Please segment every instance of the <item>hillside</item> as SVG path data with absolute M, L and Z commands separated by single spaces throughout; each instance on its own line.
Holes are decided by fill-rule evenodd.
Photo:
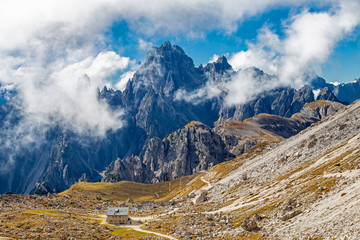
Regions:
M 221 212 L 231 216 L 236 226 L 241 226 L 246 218 L 251 217 L 246 221 L 252 223 L 255 227 L 250 230 L 264 237 L 287 239 L 294 237 L 307 237 L 320 238 L 333 237 L 337 239 L 345 235 L 352 239 L 359 235 L 359 222 L 354 214 L 358 210 L 359 202 L 359 153 L 358 148 L 360 143 L 358 135 L 360 130 L 358 118 L 360 111 L 360 102 L 357 102 L 319 123 L 314 125 L 295 136 L 280 143 L 277 147 L 262 154 L 249 159 L 239 168 L 220 180 L 214 179 L 213 187 L 208 191 L 209 200 L 202 206 L 210 213 Z M 211 170 L 207 179 L 211 182 L 211 178 L 214 174 Z M 238 234 L 247 234 L 242 227 Z
M 184 194 L 180 194 L 174 204 L 166 208 L 161 214 L 175 209 L 179 209 L 170 216 L 164 215 L 159 219 L 150 221 L 147 225 L 149 230 L 161 232 L 183 239 L 187 236 L 211 238 L 216 239 L 272 239 L 313 238 L 318 239 L 331 238 L 340 239 L 345 235 L 352 239 L 359 235 L 359 219 L 357 215 L 360 202 L 360 171 L 360 153 L 359 149 L 360 141 L 360 123 L 357 118 L 360 114 L 360 100 L 344 108 L 334 115 L 326 118 L 291 138 L 283 141 L 273 148 L 253 149 L 245 156 L 218 165 L 194 178 L 190 183 L 182 187 Z M 81 191 L 87 192 L 84 187 Z
M 102 199 L 114 201 L 126 201 L 130 199 L 134 201 L 157 201 L 157 202 L 169 200 L 179 196 L 183 190 L 184 187 L 188 185 L 194 185 L 194 181 L 198 176 L 203 174 L 198 173 L 190 176 L 183 177 L 170 181 L 151 184 L 146 184 L 126 181 L 122 181 L 114 183 L 99 182 L 95 183 L 91 183 L 81 182 L 74 185 L 67 190 L 58 194 L 61 196 L 67 195 L 73 197 L 82 197 L 86 196 L 91 198 L 95 198 L 100 195 Z
M 219 178 L 215 177 L 222 168 L 210 170 L 203 178 L 209 181 L 212 187 L 207 190 L 208 201 L 198 206 L 207 216 L 211 214 L 222 214 L 231 217 L 233 224 L 231 232 L 236 231 L 235 235 L 254 236 L 285 239 L 310 237 L 320 239 L 329 237 L 339 239 L 345 235 L 352 239 L 359 235 L 359 220 L 356 214 L 358 210 L 360 201 L 359 194 L 359 149 L 360 140 L 358 135 L 360 131 L 360 125 L 358 119 L 360 112 L 360 101 L 341 110 L 336 114 L 314 125 L 288 140 L 283 141 L 275 148 L 245 160 L 241 166 L 224 177 Z M 234 164 L 237 160 L 225 164 Z

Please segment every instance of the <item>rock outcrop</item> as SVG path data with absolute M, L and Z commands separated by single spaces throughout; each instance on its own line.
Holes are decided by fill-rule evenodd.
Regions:
M 263 143 L 269 144 L 273 143 L 277 143 L 283 140 L 284 138 L 272 132 L 260 127 L 260 125 L 256 124 L 249 124 L 245 122 L 228 120 L 217 125 L 214 130 L 222 139 L 228 151 L 232 153 L 237 156 L 242 154 L 246 152 L 256 145 Z
M 327 87 L 326 87 L 322 89 L 316 99 L 317 100 L 326 100 L 336 102 L 341 102 L 338 99 L 331 90 Z
M 282 137 L 287 138 L 295 135 L 306 128 L 310 126 L 310 125 L 323 119 L 326 117 L 335 113 L 339 110 L 345 106 L 340 103 L 323 100 L 319 100 L 314 102 L 308 103 L 303 107 L 299 113 L 295 113 L 291 118 L 287 118 L 275 115 L 263 114 L 256 115 L 255 117 L 251 118 L 245 120 L 245 123 L 249 123 L 255 124 L 262 128 L 274 133 Z
M 318 77 L 314 79 L 313 79 L 310 84 L 315 90 L 319 90 L 325 88 L 325 87 L 332 91 L 338 100 L 345 104 L 350 104 L 354 102 L 356 100 L 360 98 L 360 79 L 355 79 L 354 81 L 346 83 L 328 83 L 322 78 Z M 331 99 L 327 99 L 325 100 L 329 100 Z
M 291 88 L 280 88 L 269 91 L 262 93 L 254 99 L 244 104 L 238 105 L 235 107 L 227 108 L 229 107 L 222 107 L 219 113 L 220 117 L 218 121 L 225 119 L 230 119 L 238 121 L 242 121 L 248 118 L 252 117 L 261 113 L 265 113 L 285 117 L 291 117 L 295 113 L 299 112 L 305 104 L 314 101 L 314 95 L 311 86 L 305 86 L 298 91 Z M 262 71 L 258 71 L 258 75 L 259 74 L 265 75 Z
M 234 155 L 227 151 L 225 145 L 219 136 L 209 127 L 199 122 L 192 121 L 184 127 L 172 133 L 162 140 L 156 137 L 150 139 L 145 150 L 141 156 L 133 156 L 123 159 L 118 159 L 109 166 L 104 173 L 103 181 L 112 182 L 122 180 L 129 180 L 148 183 L 155 183 L 161 181 L 166 181 L 198 172 L 209 168 L 217 164 L 235 157 Z

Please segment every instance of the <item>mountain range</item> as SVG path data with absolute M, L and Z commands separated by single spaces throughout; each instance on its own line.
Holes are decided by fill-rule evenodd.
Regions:
M 123 109 L 126 126 L 117 130 L 109 130 L 104 138 L 85 137 L 60 127 L 53 127 L 46 132 L 46 140 L 38 144 L 18 146 L 16 152 L 4 143 L 8 129 L 17 125 L 22 117 L 21 112 L 11 100 L 0 106 L 0 138 L 2 139 L 0 147 L 0 163 L 12 161 L 12 165 L 0 170 L 0 192 L 37 193 L 60 192 L 80 181 L 113 181 L 128 180 L 146 183 L 153 183 L 170 180 L 205 170 L 219 163 L 233 159 L 255 148 L 277 143 L 298 133 L 311 125 L 338 111 L 360 97 L 360 80 L 345 84 L 332 84 L 319 77 L 312 80 L 300 90 L 285 86 L 261 93 L 242 105 L 226 106 L 222 97 L 210 99 L 197 103 L 177 99 L 173 96 L 179 90 L 189 91 L 203 87 L 209 79 L 227 78 L 235 73 L 225 57 L 221 57 L 215 62 L 197 67 L 179 46 L 166 42 L 159 47 L 153 47 L 147 55 L 145 63 L 140 66 L 132 79 L 128 82 L 124 91 L 115 90 L 105 87 L 98 92 L 99 99 L 106 101 L 112 110 Z M 260 76 L 270 76 L 257 68 L 250 69 Z

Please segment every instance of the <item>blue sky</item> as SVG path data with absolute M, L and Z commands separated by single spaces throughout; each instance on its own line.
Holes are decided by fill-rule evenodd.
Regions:
M 323 72 L 322 76 L 329 81 L 347 82 L 360 78 L 360 41 L 359 34 L 360 36 L 360 31 L 358 28 L 352 37 L 347 38 L 340 42 L 331 55 L 327 62 L 323 66 Z

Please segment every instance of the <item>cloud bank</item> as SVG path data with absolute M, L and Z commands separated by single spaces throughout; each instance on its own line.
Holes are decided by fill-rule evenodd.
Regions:
M 334 1 L 333 8 L 328 11 L 318 12 L 311 12 L 306 9 L 301 12 L 290 17 L 284 24 L 283 28 L 284 36 L 279 36 L 266 25 L 260 30 L 255 43 L 248 43 L 248 50 L 239 52 L 232 55 L 229 62 L 237 73 L 233 74 L 231 78 L 225 78 L 221 81 L 214 82 L 210 80 L 203 88 L 190 93 L 182 91 L 177 93 L 176 98 L 196 103 L 216 97 L 222 97 L 228 106 L 244 103 L 254 97 L 260 92 L 283 86 L 291 86 L 297 89 L 305 85 L 307 80 L 321 73 L 321 65 L 326 62 L 338 42 L 350 35 L 360 23 L 360 2 L 353 0 L 346 0 L 342 1 Z M 258 75 L 252 67 L 260 68 L 274 77 L 263 77 Z

